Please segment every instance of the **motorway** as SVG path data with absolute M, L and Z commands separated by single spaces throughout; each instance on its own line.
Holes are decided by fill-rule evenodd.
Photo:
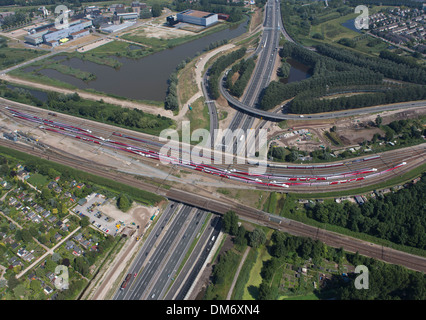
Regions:
M 182 277 L 174 278 L 184 273 L 176 274 L 181 263 L 191 244 L 195 238 L 200 236 L 200 230 L 207 217 L 207 212 L 188 205 L 182 205 L 172 201 L 158 220 L 153 229 L 148 236 L 132 265 L 126 275 L 129 274 L 130 278 L 125 287 L 121 286 L 116 293 L 113 300 L 157 300 L 163 298 L 172 283 L 174 289 L 171 294 L 175 295 L 184 288 L 189 288 L 194 280 L 194 277 L 184 278 Z M 190 263 L 185 265 L 184 272 L 190 272 L 197 262 L 200 257 L 199 247 L 203 247 L 207 242 L 212 231 L 211 227 L 205 229 L 198 246 L 191 256 Z
M 221 93 L 229 103 L 237 109 L 253 116 L 272 121 L 293 120 L 319 120 L 339 118 L 344 117 L 357 116 L 363 114 L 375 113 L 385 111 L 409 108 L 422 108 L 426 107 L 426 100 L 396 103 L 392 104 L 353 109 L 323 113 L 318 113 L 306 115 L 289 114 L 266 111 L 259 109 L 249 107 L 229 94 L 222 84 L 219 88 Z M 224 80 L 223 76 L 221 79 L 223 85 Z
M 224 86 L 226 73 L 221 77 L 219 89 L 221 94 L 228 102 L 232 106 L 238 110 L 228 129 L 235 130 L 243 123 L 241 127 L 245 132 L 251 126 L 255 117 L 271 121 L 294 120 L 308 120 L 330 119 L 353 116 L 364 114 L 414 107 L 426 107 L 426 100 L 397 103 L 392 104 L 330 112 L 305 115 L 292 114 L 288 114 L 281 112 L 276 112 L 266 111 L 256 108 L 255 103 L 262 89 L 268 85 L 273 66 L 275 60 L 275 56 L 278 52 L 279 33 L 283 34 L 286 40 L 294 43 L 294 40 L 289 36 L 284 27 L 282 22 L 279 1 L 269 0 L 266 5 L 266 14 L 264 22 L 264 31 L 260 42 L 256 52 L 262 50 L 255 70 L 252 76 L 252 82 L 248 84 L 247 95 L 241 101 L 231 95 Z M 306 49 L 312 50 L 311 47 Z M 227 141 L 231 138 L 227 137 Z
M 205 263 L 218 236 L 221 230 L 221 224 L 222 220 L 216 215 L 207 221 L 207 225 L 203 233 L 200 235 L 196 245 L 187 260 L 181 271 L 175 279 L 167 294 L 164 296 L 164 300 L 184 300 L 188 295 L 191 288 Z
M 281 16 L 279 11 L 280 7 L 278 2 L 274 0 L 269 0 L 265 6 L 265 16 L 262 37 L 256 50 L 255 54 L 257 57 L 256 66 L 250 81 L 240 103 L 248 109 L 255 109 L 260 93 L 269 83 L 274 67 L 276 56 L 278 53 L 280 24 Z M 253 117 L 243 110 L 239 110 L 235 115 L 229 126 L 230 132 L 226 134 L 222 139 L 218 137 L 220 140 L 216 141 L 215 148 L 220 148 L 222 144 L 226 146 L 226 151 L 240 154 L 242 153 L 237 151 L 235 143 L 232 142 L 234 138 L 233 134 L 239 127 L 245 133 L 247 129 L 251 128 L 254 121 Z M 222 91 L 226 91 L 223 87 L 224 82 L 222 77 L 220 88 L 220 92 L 227 98 Z M 240 137 L 239 135 L 235 137 L 235 141 L 239 141 Z
M 149 234 L 137 256 L 129 270 L 128 273 L 132 274 L 132 277 L 129 282 L 126 288 L 124 288 L 128 290 L 119 290 L 116 294 L 113 299 L 116 300 L 123 300 L 130 297 L 132 291 L 128 289 L 133 286 L 136 281 L 134 274 L 138 272 L 147 261 L 147 258 L 154 246 L 158 239 L 158 237 L 163 235 L 164 228 L 170 219 L 177 208 L 177 204 L 174 202 L 170 202 L 168 206 L 165 210 L 163 214 L 161 214 L 154 228 Z

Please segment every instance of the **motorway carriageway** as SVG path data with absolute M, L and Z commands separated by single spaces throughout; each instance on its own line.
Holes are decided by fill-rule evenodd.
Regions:
M 223 165 L 210 165 L 198 163 L 166 155 L 159 152 L 163 144 L 152 139 L 141 137 L 136 131 L 129 135 L 121 131 L 105 131 L 104 126 L 113 127 L 106 125 L 94 125 L 82 127 L 81 123 L 65 122 L 58 116 L 45 117 L 26 111 L 21 111 L 14 108 L 6 107 L 5 114 L 9 114 L 11 118 L 29 123 L 35 123 L 35 127 L 52 134 L 61 134 L 76 140 L 106 148 L 110 148 L 120 152 L 125 152 L 136 158 L 143 158 L 153 161 L 159 161 L 198 171 L 205 174 L 213 175 L 221 179 L 227 179 L 237 182 L 275 189 L 282 189 L 290 187 L 328 187 L 357 182 L 365 182 L 364 180 L 380 178 L 405 165 L 408 161 L 424 157 L 425 147 L 421 146 L 412 147 L 408 152 L 401 153 L 395 152 L 344 161 L 336 163 L 303 165 L 268 163 L 266 168 L 257 168 L 267 170 L 263 173 L 255 173 L 258 163 L 241 164 Z M 211 161 L 213 159 L 209 158 L 205 160 Z
M 260 93 L 269 83 L 278 53 L 280 28 L 279 30 L 281 16 L 279 7 L 279 3 L 274 0 L 269 0 L 265 6 L 265 17 L 262 36 L 255 54 L 258 54 L 256 65 L 244 95 L 240 104 L 254 109 Z M 254 117 L 238 110 L 228 128 L 233 132 L 240 127 L 244 132 L 251 127 L 254 121 Z M 227 151 L 233 153 L 237 150 L 235 147 L 234 137 L 231 133 L 224 136 Z M 224 90 L 224 83 L 223 78 L 220 82 L 220 91 Z M 235 139 L 237 142 L 241 136 L 236 136 Z
M 179 205 L 175 202 L 171 202 L 159 219 L 143 245 L 129 272 L 131 279 L 124 289 L 119 289 L 114 297 L 114 300 L 144 300 L 149 299 L 154 300 L 161 299 L 171 282 L 190 245 L 200 229 L 202 224 L 207 216 L 206 212 L 187 205 Z

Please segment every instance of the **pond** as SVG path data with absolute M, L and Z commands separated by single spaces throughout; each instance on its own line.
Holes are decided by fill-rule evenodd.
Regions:
M 361 33 L 361 31 L 355 27 L 355 19 L 350 19 L 346 21 L 341 24 L 343 26 L 349 29 L 358 33 Z
M 279 81 L 285 84 L 300 81 L 308 78 L 312 76 L 311 68 L 289 57 L 286 61 L 291 65 L 289 76 L 288 78 L 284 78 Z

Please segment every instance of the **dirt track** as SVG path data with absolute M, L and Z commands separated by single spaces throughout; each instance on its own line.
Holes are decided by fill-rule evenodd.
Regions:
M 79 97 L 86 99 L 94 101 L 98 101 L 101 99 L 107 103 L 117 105 L 125 108 L 138 109 L 142 110 L 144 112 L 156 115 L 159 114 L 162 116 L 168 117 L 173 119 L 174 117 L 172 111 L 164 109 L 160 107 L 149 105 L 138 102 L 126 100 L 122 100 L 102 95 L 95 94 L 79 90 L 71 90 L 38 83 L 22 79 L 5 74 L 0 77 L 0 79 L 13 83 L 18 84 L 29 86 L 34 88 L 66 94 L 72 94 L 76 92 L 81 96 Z

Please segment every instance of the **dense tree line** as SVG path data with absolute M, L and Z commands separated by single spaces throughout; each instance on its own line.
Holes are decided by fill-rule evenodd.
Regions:
M 369 69 L 375 72 L 379 72 L 388 78 L 421 84 L 426 84 L 426 70 L 419 68 L 414 68 L 409 65 L 402 65 L 396 62 L 378 57 L 368 57 L 358 53 L 340 49 L 332 46 L 320 44 L 320 45 L 315 46 L 318 53 L 332 58 L 338 61 L 344 62 Z
M 413 57 L 403 56 L 400 55 L 395 52 L 390 51 L 386 50 L 384 50 L 380 52 L 380 58 L 387 59 L 396 63 L 411 66 L 409 67 L 416 68 L 421 67 L 426 68 L 423 66 L 419 65 Z
M 156 117 L 152 115 L 146 114 L 141 110 L 137 109 L 129 109 L 111 105 L 104 103 L 95 104 L 89 101 L 85 101 L 78 96 L 78 94 L 66 95 L 60 94 L 53 92 L 49 92 L 47 104 L 51 110 L 53 110 L 83 117 L 87 119 L 91 119 L 129 128 L 143 131 L 155 132 L 170 127 L 172 123 L 171 119 L 159 115 Z
M 426 300 L 426 275 L 422 273 L 409 270 L 401 266 L 390 264 L 360 255 L 356 253 L 354 254 L 346 254 L 348 261 L 354 265 L 363 265 L 368 268 L 369 276 L 369 288 L 365 290 L 356 289 L 354 282 L 357 274 L 349 274 L 350 281 L 345 281 L 341 276 L 334 276 L 332 281 L 336 282 L 335 289 L 336 299 L 343 300 Z
M 294 82 L 287 84 L 275 81 L 271 82 L 269 86 L 265 89 L 260 102 L 260 108 L 264 110 L 268 110 L 279 104 L 283 101 L 294 97 L 304 92 L 314 91 L 339 86 L 347 86 L 359 84 L 361 85 L 370 84 L 378 84 L 382 82 L 382 78 L 381 74 L 376 74 L 369 72 L 366 73 L 358 70 L 354 71 L 331 72 L 321 76 L 312 77 L 299 82 Z
M 23 24 L 31 21 L 31 19 L 27 17 L 25 13 L 18 11 L 15 14 L 7 16 L 3 19 L 3 22 L 1 26 L 2 30 L 6 30 L 6 29 L 19 26 Z
M 166 94 L 165 103 L 164 105 L 166 110 L 179 110 L 179 101 L 177 89 L 178 83 L 178 74 L 179 70 L 183 69 L 186 65 L 188 63 L 192 60 L 189 57 L 188 58 L 180 62 L 176 68 L 171 74 L 168 80 L 168 88 Z
M 177 90 L 178 80 L 177 72 L 176 70 L 171 73 L 171 74 L 168 80 L 168 88 L 166 94 L 165 102 L 164 106 L 166 110 L 178 110 L 179 108 L 179 102 Z
M 209 51 L 221 46 L 227 44 L 229 40 L 227 39 L 223 39 L 215 42 L 210 43 L 204 50 L 205 51 Z
M 319 99 L 324 95 L 337 90 L 340 86 L 345 91 L 344 87 L 355 86 L 377 85 L 382 83 L 384 76 L 395 79 L 416 83 L 426 83 L 426 70 L 418 67 L 413 67 L 413 62 L 406 58 L 402 58 L 397 55 L 383 53 L 381 57 L 366 57 L 356 53 L 329 46 L 321 45 L 316 46 L 317 52 L 310 51 L 296 44 L 286 42 L 280 52 L 281 59 L 290 58 L 298 61 L 311 68 L 313 74 L 310 78 L 297 82 L 286 84 L 273 80 L 262 93 L 259 105 L 262 110 L 268 110 L 288 99 L 295 98 L 290 106 L 289 113 L 310 113 L 323 112 L 382 104 L 424 99 L 425 90 L 423 86 L 412 85 L 399 89 L 388 90 L 374 94 L 363 94 L 350 97 L 345 97 L 329 100 Z
M 247 85 L 250 80 L 252 74 L 255 67 L 255 63 L 253 58 L 248 59 L 240 61 L 239 63 L 234 65 L 229 73 L 228 73 L 226 81 L 226 86 L 231 94 L 237 97 L 241 97 Z M 232 81 L 232 76 L 236 73 L 240 74 L 234 84 Z
M 235 3 L 233 2 L 229 2 L 226 0 L 207 0 L 193 1 L 179 0 L 175 0 L 173 4 L 174 10 L 178 11 L 182 11 L 187 9 L 191 9 L 209 12 L 215 13 L 219 13 L 228 14 L 230 19 L 226 20 L 230 22 L 235 22 L 239 21 L 243 18 L 244 8 L 244 2 L 239 2 Z
M 170 127 L 173 123 L 172 119 L 159 115 L 146 114 L 142 110 L 125 108 L 103 102 L 102 100 L 96 102 L 83 99 L 76 93 L 72 94 L 62 94 L 55 92 L 49 92 L 47 95 L 47 101 L 43 102 L 35 97 L 27 90 L 20 88 L 14 90 L 8 88 L 4 85 L 0 85 L 0 96 L 12 100 L 34 105 L 54 111 L 65 113 L 71 115 L 106 123 L 152 134 L 158 134 L 162 130 Z
M 336 225 L 347 228 L 353 231 L 364 233 L 404 245 L 422 249 L 426 249 L 426 217 L 424 214 L 424 205 L 426 202 L 426 177 L 425 176 L 418 182 L 396 192 L 385 195 L 383 199 L 379 198 L 369 200 L 360 206 L 349 202 L 341 203 L 329 203 L 317 204 L 313 207 L 307 209 L 307 215 L 316 220 L 325 223 Z
M 391 6 L 405 6 L 415 8 L 419 8 L 419 10 L 422 6 L 422 1 L 408 0 L 356 0 L 349 0 L 349 4 L 354 7 L 358 6 L 359 5 L 370 5 Z
M 285 58 L 282 58 L 282 63 L 280 67 L 279 67 L 277 71 L 277 75 L 282 78 L 288 78 L 290 73 L 291 65 L 287 62 Z
M 238 224 L 238 215 L 233 211 L 229 211 L 223 215 L 223 231 L 234 237 L 234 243 L 241 246 L 247 245 L 247 244 L 254 248 L 258 248 L 261 245 L 265 243 L 266 239 L 266 235 L 264 231 L 260 228 L 255 228 L 252 232 L 248 232 L 242 225 L 240 227 Z
M 301 95 L 292 100 L 289 107 L 289 112 L 297 114 L 316 113 L 365 107 L 377 105 L 395 103 L 399 102 L 421 100 L 426 99 L 426 86 L 422 86 L 410 85 L 399 89 L 389 90 L 382 92 L 369 93 L 331 99 L 324 99 L 321 97 L 315 97 L 310 94 Z
M 208 86 L 209 92 L 213 100 L 214 99 L 218 99 L 220 95 L 219 88 L 219 79 L 222 72 L 229 66 L 239 59 L 243 57 L 246 52 L 246 48 L 243 47 L 226 55 L 220 57 L 214 62 L 210 68 L 208 82 Z

